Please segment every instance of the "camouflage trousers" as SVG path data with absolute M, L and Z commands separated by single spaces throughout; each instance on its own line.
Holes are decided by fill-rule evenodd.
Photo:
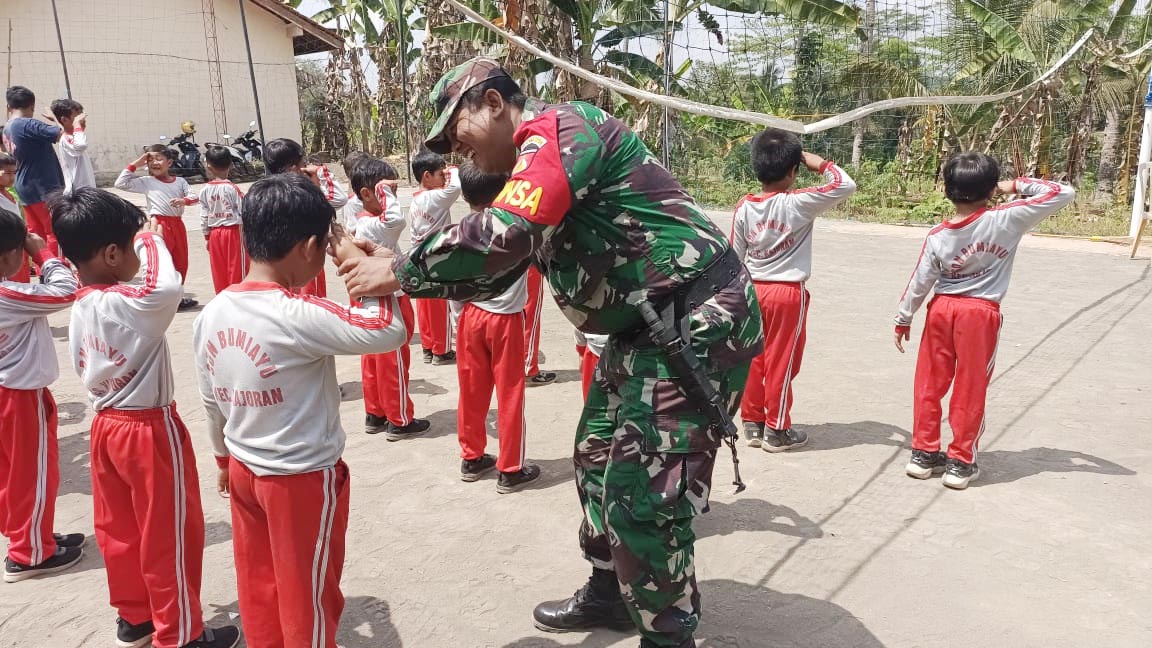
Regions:
M 672 380 L 619 376 L 607 381 L 599 377 L 590 387 L 577 436 L 574 457 L 577 486 L 584 514 L 580 532 L 581 550 L 594 567 L 615 571 L 632 618 L 642 635 L 657 646 L 680 646 L 693 635 L 700 618 L 700 596 L 694 572 L 694 516 L 707 511 L 713 470 L 719 442 L 706 427 L 707 419 L 696 411 Z M 748 364 L 724 374 L 715 384 L 729 402 L 747 377 Z

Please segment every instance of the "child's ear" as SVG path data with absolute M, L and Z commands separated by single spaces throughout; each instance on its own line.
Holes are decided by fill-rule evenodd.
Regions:
M 370 187 L 362 187 L 358 193 L 358 197 L 359 197 L 362 203 L 374 197 L 374 189 Z

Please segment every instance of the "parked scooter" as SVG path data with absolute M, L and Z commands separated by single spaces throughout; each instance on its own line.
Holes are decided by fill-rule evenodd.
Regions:
M 234 139 L 234 144 L 243 151 L 247 160 L 255 166 L 257 161 L 262 159 L 263 154 L 262 143 L 257 136 L 257 123 L 253 120 L 249 125 L 249 130 Z
M 170 139 L 165 136 L 160 136 L 160 143 L 167 146 L 174 161 L 170 171 L 172 175 L 190 179 L 200 177 L 207 181 L 207 176 L 203 166 L 202 154 L 194 139 L 195 131 L 195 122 L 187 121 L 181 124 L 181 134 Z
M 215 143 L 211 142 L 205 144 L 205 148 L 218 147 L 224 148 L 228 150 L 232 160 L 232 167 L 230 175 L 230 179 L 234 181 L 244 181 L 256 179 L 261 174 L 246 156 L 245 152 L 235 146 L 230 144 L 231 136 L 227 134 L 222 135 L 223 143 Z

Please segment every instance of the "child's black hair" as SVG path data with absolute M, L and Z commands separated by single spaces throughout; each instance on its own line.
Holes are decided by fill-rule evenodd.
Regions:
M 751 157 L 753 169 L 759 181 L 763 183 L 773 183 L 782 179 L 801 164 L 803 148 L 800 139 L 796 134 L 778 129 L 770 128 L 756 135 L 751 142 Z
M 145 152 L 150 153 L 162 153 L 171 160 L 175 161 L 176 156 L 173 150 L 167 145 L 158 143 L 151 145 L 145 149 Z
M 28 233 L 25 223 L 19 215 L 0 207 L 0 254 L 6 254 L 16 249 L 23 247 Z
M 423 150 L 413 157 L 411 165 L 413 174 L 417 182 L 422 182 L 425 173 L 433 173 L 446 167 L 446 162 L 440 154 L 427 150 Z
M 510 176 L 508 173 L 487 173 L 473 164 L 467 164 L 459 168 L 462 195 L 465 201 L 473 208 L 483 207 L 491 204 L 507 183 Z
M 53 231 L 66 258 L 76 265 L 91 260 L 99 251 L 108 246 L 114 244 L 126 249 L 131 246 L 133 239 L 146 221 L 145 214 L 140 208 L 110 192 L 89 187 L 75 189 L 69 196 L 59 192 L 49 199 L 48 207 L 52 220 Z
M 56 99 L 50 105 L 50 110 L 58 121 L 75 115 L 84 111 L 83 106 L 78 102 L 71 99 Z
M 955 154 L 946 161 L 943 170 L 943 177 L 946 197 L 954 203 L 976 203 L 988 200 L 997 186 L 1000 176 L 1000 165 L 996 159 L 983 153 L 971 151 Z
M 373 158 L 365 157 L 354 164 L 350 179 L 353 191 L 358 197 L 362 189 L 366 188 L 373 190 L 381 180 L 397 180 L 399 176 L 395 168 L 386 161 Z
M 369 155 L 361 151 L 352 151 L 345 156 L 341 161 L 342 167 L 346 177 L 351 178 L 356 165 L 362 161 L 371 157 Z
M 6 102 L 8 107 L 12 109 L 25 109 L 32 108 L 35 104 L 35 95 L 29 88 L 22 86 L 10 86 L 6 92 Z
M 244 244 L 250 258 L 260 262 L 277 261 L 287 255 L 294 246 L 314 236 L 322 247 L 326 245 L 332 224 L 336 216 L 335 209 L 329 204 L 322 191 L 306 177 L 292 173 L 267 176 L 253 184 L 242 203 L 242 228 Z
M 228 148 L 221 146 L 209 146 L 205 153 L 205 160 L 212 167 L 222 171 L 230 168 L 233 163 L 232 155 Z
M 17 166 L 17 160 L 11 155 L 5 152 L 0 151 L 0 167 L 7 168 L 13 167 Z
M 264 147 L 264 161 L 269 174 L 276 174 L 286 172 L 291 166 L 302 164 L 304 160 L 304 149 L 298 142 L 285 138 L 279 138 L 268 142 Z
M 517 83 L 508 75 L 488 79 L 464 93 L 459 104 L 473 109 L 477 108 L 483 103 L 486 92 L 491 89 L 496 90 L 506 102 L 519 108 L 524 108 L 527 98 Z M 444 109 L 446 103 L 437 103 L 437 114 Z

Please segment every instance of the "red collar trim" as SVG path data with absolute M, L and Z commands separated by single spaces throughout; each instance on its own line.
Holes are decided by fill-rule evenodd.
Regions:
M 748 194 L 745 199 L 745 201 L 758 203 L 763 202 L 783 192 L 762 192 L 758 194 Z
M 954 222 L 946 221 L 940 224 L 947 229 L 960 229 L 966 227 L 983 215 L 987 210 L 987 208 L 982 208 L 965 217 L 962 221 Z
M 234 292 L 281 291 L 287 291 L 287 288 L 279 284 L 273 282 L 245 280 L 241 282 L 230 286 L 225 291 Z

